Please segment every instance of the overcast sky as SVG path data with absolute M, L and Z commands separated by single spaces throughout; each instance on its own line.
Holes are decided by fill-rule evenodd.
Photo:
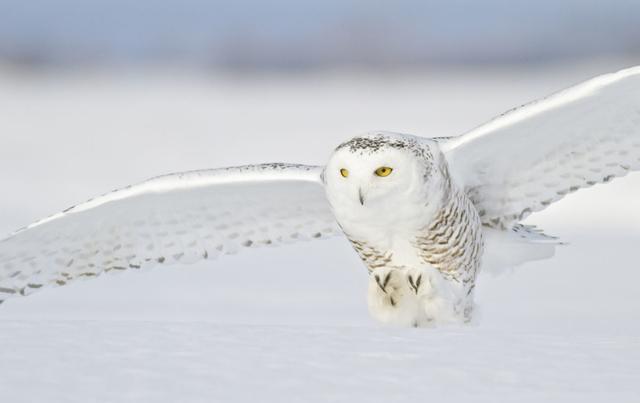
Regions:
M 172 0 L 153 1 L 99 0 L 0 0 L 0 60 L 29 63 L 132 63 L 153 61 L 186 63 L 237 68 L 300 68 L 354 65 L 373 67 L 389 67 L 431 63 L 527 63 L 553 60 L 605 56 L 632 56 L 640 54 L 640 2 L 633 0 L 592 1 L 586 0 L 552 1 L 495 0 L 481 1 L 410 0 L 390 1 L 353 0 L 297 1 L 287 0 L 271 1 L 249 0 L 234 1 Z

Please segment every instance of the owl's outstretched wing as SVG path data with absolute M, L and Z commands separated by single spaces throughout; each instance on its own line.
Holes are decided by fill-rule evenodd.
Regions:
M 640 169 L 640 66 L 600 76 L 536 102 L 512 110 L 461 136 L 450 139 L 442 145 L 455 180 L 464 187 L 479 210 L 483 224 L 497 228 L 509 228 L 516 222 L 581 188 L 605 182 L 634 170 Z
M 65 285 L 77 278 L 90 278 L 105 272 L 144 268 L 159 264 L 190 263 L 249 248 L 322 238 L 340 233 L 324 194 L 320 167 L 283 164 L 264 164 L 260 165 L 199 171 L 163 176 L 98 197 L 22 229 L 0 242 L 0 301 L 12 296 L 27 294 L 47 285 Z

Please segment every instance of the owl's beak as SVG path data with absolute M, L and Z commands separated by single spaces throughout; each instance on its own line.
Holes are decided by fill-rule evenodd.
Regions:
M 362 188 L 359 188 L 358 194 L 360 203 L 362 205 L 364 205 L 364 200 L 365 202 L 364 196 L 362 190 Z

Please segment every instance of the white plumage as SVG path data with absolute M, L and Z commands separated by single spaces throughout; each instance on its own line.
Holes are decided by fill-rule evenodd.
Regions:
M 29 226 L 0 241 L 0 300 L 30 293 L 48 285 L 66 285 L 75 279 L 169 263 L 189 263 L 256 247 L 323 238 L 345 232 L 370 272 L 369 304 L 372 315 L 383 322 L 406 325 L 469 321 L 473 312 L 473 291 L 478 270 L 498 270 L 553 256 L 556 240 L 518 222 L 574 191 L 640 169 L 640 66 L 593 79 L 544 99 L 510 111 L 468 133 L 457 137 L 428 139 L 380 131 L 353 138 L 338 147 L 325 167 L 284 164 L 271 164 L 191 172 L 164 176 L 98 197 Z M 375 173 L 382 167 L 393 169 L 384 176 Z
M 464 135 L 452 139 L 444 146 L 452 173 L 474 201 L 485 223 L 495 226 L 505 226 L 523 219 L 533 212 L 539 211 L 573 191 L 599 183 L 603 183 L 639 168 L 640 130 L 640 66 L 614 73 L 600 76 L 546 98 L 512 110 Z
M 0 298 L 16 295 L 26 295 L 45 285 L 63 285 L 77 278 L 93 277 L 105 272 L 135 269 L 170 263 L 190 263 L 224 254 L 233 254 L 243 249 L 325 237 L 336 234 L 339 230 L 324 198 L 322 188 L 318 186 L 321 169 L 301 165 L 266 164 L 262 165 L 200 171 L 163 176 L 98 197 L 20 230 L 0 243 Z

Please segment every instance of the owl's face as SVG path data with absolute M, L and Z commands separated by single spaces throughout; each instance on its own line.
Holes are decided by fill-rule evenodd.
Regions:
M 395 220 L 411 220 L 414 207 L 425 204 L 434 181 L 436 168 L 434 161 L 434 150 L 430 149 L 438 144 L 422 141 L 418 144 L 415 137 L 388 133 L 376 133 L 369 135 L 355 137 L 338 147 L 331 157 L 324 171 L 324 179 L 329 200 L 339 221 L 363 219 L 372 222 L 391 222 Z

